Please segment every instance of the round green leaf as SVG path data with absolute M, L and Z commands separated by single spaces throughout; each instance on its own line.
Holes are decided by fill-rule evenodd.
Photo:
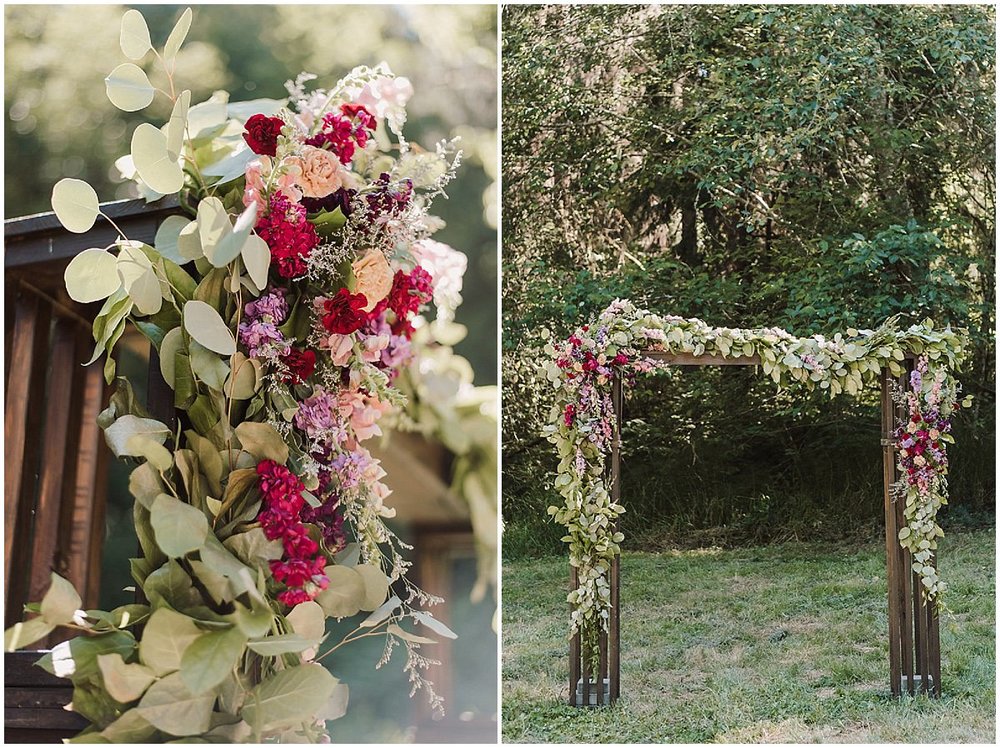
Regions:
M 129 9 L 124 15 L 122 19 L 120 39 L 120 45 L 125 56 L 132 60 L 139 60 L 151 49 L 151 43 L 149 30 L 142 13 L 134 9 Z
M 137 708 L 139 715 L 158 729 L 171 735 L 180 736 L 199 735 L 209 730 L 211 723 L 212 710 L 216 697 L 214 693 L 199 695 L 194 694 L 186 687 L 179 673 L 174 673 L 153 684 L 144 695 Z
M 131 144 L 131 153 L 135 167 L 141 179 L 152 189 L 165 195 L 178 192 L 183 186 L 184 174 L 176 158 L 171 158 L 167 150 L 167 138 L 159 129 L 147 123 L 138 125 L 133 134 Z
M 179 158 L 183 144 L 188 111 L 190 106 L 191 90 L 185 90 L 178 97 L 174 104 L 171 115 L 166 126 L 165 134 L 167 139 L 167 151 L 170 156 L 175 159 Z
M 200 239 L 199 226 L 197 221 L 190 221 L 179 233 L 177 240 L 177 248 L 180 255 L 187 261 L 196 260 L 204 255 Z
M 325 632 L 325 616 L 321 606 L 312 600 L 297 605 L 286 615 L 286 619 L 294 632 L 306 640 L 317 641 L 322 638 Z
M 144 418 L 130 414 L 126 414 L 115 421 L 105 429 L 105 439 L 115 455 L 119 457 L 130 455 L 127 445 L 129 438 L 138 433 L 152 438 L 160 444 L 164 442 L 170 431 L 166 425 L 154 419 Z
M 82 607 L 82 601 L 79 595 L 70 582 L 55 573 L 51 573 L 50 587 L 43 597 L 40 606 L 40 612 L 43 619 L 49 623 L 56 625 L 66 624 L 72 621 L 76 611 Z
M 146 74 L 142 69 L 131 63 L 123 63 L 114 69 L 105 80 L 108 98 L 115 106 L 124 111 L 131 112 L 138 111 L 149 105 L 153 100 L 155 91 Z
M 361 609 L 367 611 L 375 611 L 386 599 L 388 592 L 388 580 L 382 570 L 375 566 L 367 564 L 360 564 L 353 568 L 364 579 L 366 594 Z
M 253 283 L 259 290 L 263 290 L 267 284 L 268 272 L 271 260 L 270 250 L 266 242 L 256 234 L 252 234 L 246 240 L 242 248 L 242 256 L 244 264 Z
M 193 222 L 182 216 L 169 216 L 159 225 L 154 241 L 156 251 L 162 256 L 179 265 L 183 265 L 193 258 L 187 257 L 181 252 L 179 245 L 179 238 L 182 231 Z
M 105 250 L 93 248 L 85 250 L 73 258 L 63 274 L 68 294 L 73 300 L 83 303 L 87 303 L 107 298 L 116 292 L 122 284 L 117 272 L 117 258 Z
M 5 631 L 4 650 L 10 652 L 26 647 L 45 637 L 57 627 L 39 616 L 16 624 Z
M 367 593 L 363 577 L 351 567 L 335 565 L 326 567 L 325 573 L 329 580 L 329 586 L 316 597 L 316 601 L 323 609 L 327 616 L 341 618 L 357 614 L 366 602 Z
M 183 317 L 184 327 L 194 340 L 210 350 L 222 355 L 231 356 L 236 352 L 236 342 L 232 332 L 222 319 L 216 310 L 207 303 L 197 300 L 192 300 L 185 303 L 183 311 Z
M 248 724 L 259 725 L 262 730 L 272 730 L 279 727 L 292 725 L 308 719 L 325 706 L 338 682 L 321 664 L 306 664 L 280 671 L 266 679 L 249 694 L 244 702 L 243 715 Z
M 176 56 L 187 35 L 191 25 L 193 13 L 191 9 L 187 8 L 180 17 L 170 33 L 165 44 L 163 52 L 163 56 L 166 61 L 172 62 Z
M 238 628 L 233 628 L 205 633 L 193 642 L 184 653 L 181 662 L 181 679 L 190 691 L 195 694 L 205 693 L 220 685 L 233 670 L 243 653 L 247 639 L 246 635 Z
M 242 352 L 237 351 L 230 360 L 231 372 L 225 384 L 224 392 L 227 396 L 239 400 L 245 400 L 251 398 L 260 386 L 262 375 L 262 367 L 258 360 L 246 357 Z
M 100 212 L 98 196 L 95 191 L 87 182 L 77 179 L 65 178 L 56 183 L 52 190 L 51 203 L 52 207 L 61 224 L 69 231 L 76 233 L 84 233 L 90 230 Z
M 204 513 L 194 507 L 166 494 L 161 494 L 153 503 L 150 515 L 150 522 L 154 531 L 156 542 L 167 556 L 171 558 L 181 557 L 202 547 L 209 532 L 209 525 Z
M 160 346 L 159 353 L 159 361 L 161 373 L 165 382 L 173 389 L 175 378 L 175 354 L 183 346 L 183 334 L 180 327 L 172 328 L 172 329 L 165 334 Z
M 141 242 L 124 241 L 119 243 L 121 250 L 118 258 L 117 269 L 126 290 L 141 314 L 154 314 L 160 310 L 163 301 L 159 280 L 149 258 L 142 249 Z
M 97 661 L 106 690 L 117 701 L 124 704 L 138 699 L 152 683 L 155 679 L 153 672 L 147 667 L 137 663 L 129 664 L 125 663 L 120 653 L 112 653 L 97 655 Z

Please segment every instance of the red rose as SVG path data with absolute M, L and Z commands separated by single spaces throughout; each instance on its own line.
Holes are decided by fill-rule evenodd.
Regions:
M 335 296 L 324 301 L 324 308 L 326 312 L 321 319 L 324 327 L 330 334 L 350 334 L 361 328 L 368 320 L 368 314 L 363 311 L 368 303 L 364 294 L 351 294 L 347 288 L 341 288 Z
M 316 358 L 315 352 L 309 349 L 303 350 L 292 348 L 281 360 L 289 370 L 289 374 L 283 379 L 287 383 L 298 384 L 304 382 L 313 372 L 315 368 Z
M 277 138 L 284 124 L 282 120 L 276 117 L 268 117 L 262 114 L 255 114 L 246 121 L 244 138 L 253 152 L 259 155 L 266 155 L 272 157 L 276 156 Z

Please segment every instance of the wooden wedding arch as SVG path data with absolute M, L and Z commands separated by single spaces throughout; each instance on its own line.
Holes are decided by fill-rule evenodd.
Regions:
M 905 524 L 902 503 L 892 500 L 892 486 L 898 478 L 893 432 L 895 424 L 905 416 L 890 396 L 893 377 L 886 367 L 880 371 L 881 397 L 881 442 L 883 453 L 883 491 L 888 592 L 889 684 L 892 695 L 924 693 L 934 697 L 941 696 L 941 668 L 939 622 L 935 606 L 922 598 L 920 581 L 912 570 L 911 553 L 898 542 L 898 532 Z M 574 634 L 570 642 L 569 703 L 574 706 L 596 706 L 612 704 L 620 697 L 621 636 L 620 631 L 620 555 L 612 560 L 609 578 L 611 605 L 608 631 L 599 635 L 599 673 L 592 673 L 591 660 L 582 653 L 580 633 Z M 623 381 L 617 370 L 611 384 L 615 420 L 607 473 L 612 502 L 620 504 L 621 428 L 623 409 Z M 762 364 L 759 356 L 727 357 L 646 350 L 642 357 L 675 366 L 753 366 Z M 914 357 L 908 353 L 898 384 L 904 388 L 914 365 Z M 574 566 L 571 570 L 572 589 L 578 587 L 578 572 Z

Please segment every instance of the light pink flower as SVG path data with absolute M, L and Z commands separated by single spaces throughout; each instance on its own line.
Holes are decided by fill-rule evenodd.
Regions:
M 347 366 L 353 353 L 354 339 L 353 335 L 331 334 L 325 343 L 325 347 L 330 351 L 331 359 L 334 365 L 339 366 Z
M 439 310 L 447 310 L 451 315 L 462 302 L 461 294 L 464 274 L 467 268 L 467 256 L 448 245 L 431 239 L 423 239 L 412 244 L 412 252 L 418 263 L 431 274 L 434 302 Z
M 339 409 L 342 416 L 349 421 L 359 441 L 383 434 L 376 422 L 383 414 L 392 409 L 390 404 L 381 402 L 378 398 L 357 390 L 345 390 L 339 394 Z
M 296 182 L 306 197 L 317 198 L 325 197 L 341 188 L 344 184 L 344 170 L 338 158 L 329 151 L 311 146 L 303 146 L 302 155 L 288 158 L 289 164 L 299 168 Z
M 362 257 L 352 263 L 352 270 L 357 280 L 355 292 L 364 294 L 368 302 L 363 311 L 370 311 L 383 299 L 388 295 L 392 288 L 393 282 L 393 272 L 383 252 L 373 248 Z
M 404 77 L 383 77 L 370 82 L 364 86 L 355 98 L 353 103 L 362 105 L 379 118 L 402 111 L 413 94 L 413 88 L 409 80 Z
M 246 181 L 243 202 L 244 206 L 248 207 L 252 204 L 256 203 L 258 207 L 258 216 L 263 215 L 268 207 L 267 181 L 271 176 L 274 167 L 271 158 L 266 156 L 262 156 L 249 162 L 246 167 L 245 172 Z M 296 185 L 296 172 L 283 171 L 276 179 L 272 185 L 272 189 L 282 193 L 293 203 L 298 203 L 303 195 Z

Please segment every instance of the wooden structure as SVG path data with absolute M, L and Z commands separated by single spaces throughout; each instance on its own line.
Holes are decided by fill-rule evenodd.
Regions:
M 66 577 L 81 594 L 85 608 L 97 608 L 103 543 L 107 467 L 112 457 L 95 420 L 110 396 L 100 363 L 81 368 L 93 350 L 92 321 L 102 304 L 82 305 L 67 297 L 62 274 L 70 260 L 84 248 L 109 246 L 119 235 L 102 216 L 88 234 L 68 234 L 52 213 L 5 220 L 5 371 L 4 580 L 5 628 L 22 619 L 24 603 L 39 600 L 47 589 L 52 570 Z M 5 723 L 8 741 L 53 742 L 76 733 L 84 724 L 79 716 L 61 709 L 72 694 L 66 683 L 31 665 L 41 652 L 5 653 Z M 177 201 L 166 198 L 150 205 L 141 200 L 123 201 L 101 206 L 130 238 L 152 244 L 160 222 L 179 211 Z M 172 411 L 172 396 L 162 382 L 157 365 L 150 368 L 148 409 L 161 415 Z M 59 629 L 39 645 L 52 645 L 67 637 Z
M 889 684 L 892 695 L 925 693 L 938 698 L 941 694 L 941 665 L 938 615 L 935 608 L 923 599 L 919 577 L 912 569 L 911 552 L 900 545 L 897 532 L 905 523 L 902 504 L 892 498 L 892 487 L 898 477 L 893 433 L 896 425 L 905 415 L 890 397 L 893 378 L 887 368 L 880 372 L 881 398 L 881 444 L 883 448 L 883 491 L 887 564 L 889 647 Z M 600 637 L 599 673 L 591 673 L 590 659 L 582 653 L 579 633 L 570 642 L 569 703 L 574 706 L 596 706 L 613 703 L 620 697 L 620 558 L 615 556 L 610 571 L 611 605 L 609 631 Z M 623 383 L 617 373 L 611 384 L 615 423 L 607 469 L 607 478 L 612 501 L 620 502 L 621 444 L 621 427 L 623 412 Z M 726 357 L 644 351 L 642 355 L 668 365 L 685 366 L 723 365 L 752 366 L 761 364 L 759 356 Z M 905 388 L 914 359 L 907 356 L 905 373 L 898 380 L 900 386 Z M 571 583 L 574 589 L 578 586 L 577 572 L 574 567 L 571 571 Z

